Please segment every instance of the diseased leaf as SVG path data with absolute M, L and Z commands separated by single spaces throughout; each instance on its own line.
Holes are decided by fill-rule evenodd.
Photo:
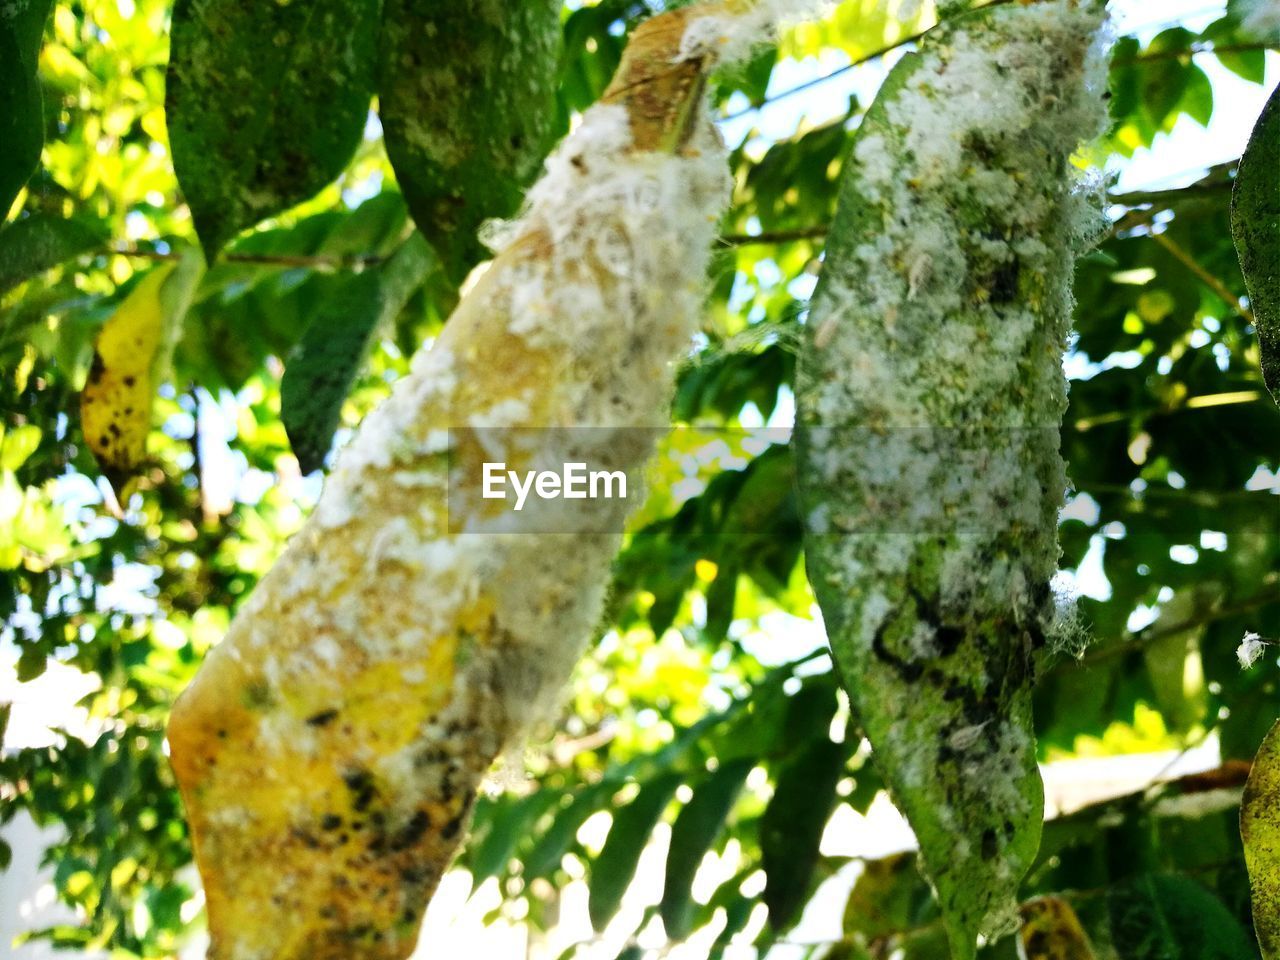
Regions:
M 1013 931 L 1019 884 L 1035 858 L 1044 804 L 1031 718 L 1035 654 L 1057 622 L 1050 584 L 1058 566 L 1057 519 L 1066 485 L 1059 447 L 1066 386 L 1060 359 L 1070 331 L 1069 290 L 1078 246 L 1067 229 L 1075 186 L 1070 157 L 1106 124 L 1097 66 L 1087 55 L 1105 18 L 1102 2 L 1044 7 L 1020 4 L 995 5 L 943 27 L 894 67 L 857 131 L 810 311 L 797 374 L 796 471 L 806 525 L 806 566 L 856 722 L 872 746 L 872 760 L 919 841 L 922 865 L 934 887 L 955 960 L 971 960 L 979 934 L 993 940 Z M 1016 123 L 991 102 L 1019 104 Z M 997 202 L 989 191 L 995 183 L 1010 192 Z
M 40 159 L 44 128 L 41 90 L 38 75 L 38 61 L 45 22 L 53 0 L 13 0 L 0 7 L 0 224 L 6 219 L 15 198 L 30 177 Z
M 485 0 L 387 0 L 384 6 L 378 72 L 379 107 L 387 152 L 416 224 L 438 252 L 450 276 L 458 282 L 485 253 L 475 231 L 485 219 L 511 216 L 518 209 L 523 189 L 536 174 L 550 142 L 554 117 L 554 93 L 560 38 L 560 2 L 533 0 L 516 4 Z
M 366 271 L 339 288 L 339 295 L 324 302 L 287 363 L 281 386 L 281 417 L 303 474 L 322 468 L 340 419 L 341 407 L 379 328 L 393 320 L 420 284 L 435 259 L 422 237 L 416 233 L 384 264 Z
M 1276 401 L 1280 404 L 1280 174 L 1280 88 L 1273 91 L 1259 118 L 1240 161 L 1232 198 L 1232 233 L 1249 296 L 1260 346 L 1264 381 Z
M 869 942 L 915 926 L 921 908 L 928 905 L 928 891 L 919 874 L 914 852 L 904 852 L 865 862 L 862 871 L 851 891 L 844 910 L 843 928 L 846 934 L 857 934 Z
M 234 0 L 177 0 L 174 8 L 165 107 L 175 171 L 209 262 L 236 233 L 313 195 L 342 172 L 359 144 L 366 122 L 373 82 L 379 0 L 297 0 L 287 3 L 244 4 Z
M 668 936 L 680 940 L 690 932 L 692 883 L 706 853 L 717 837 L 754 764 L 751 758 L 742 758 L 722 765 L 695 789 L 692 799 L 682 808 L 673 825 L 667 858 L 661 910 L 665 930 Z
M 1095 960 L 1095 953 L 1087 935 L 1070 904 L 1063 897 L 1045 895 L 1020 905 L 1021 926 L 1019 931 L 1020 955 L 1024 960 Z
M 1246 865 L 1249 873 L 1254 927 L 1264 960 L 1280 957 L 1280 721 L 1265 736 L 1254 759 L 1241 801 L 1240 814 L 1240 827 Z
M 769 910 L 769 922 L 774 931 L 785 929 L 808 898 L 810 884 L 818 861 L 820 839 L 837 800 L 836 787 L 843 775 L 848 752 L 847 746 L 822 736 L 785 763 L 777 773 L 775 791 L 759 821 L 759 841 L 762 865 L 767 877 L 763 898 Z
M 187 256 L 184 260 L 152 268 L 132 289 L 98 333 L 92 366 L 80 400 L 82 432 L 102 471 L 119 494 L 144 459 L 154 396 L 172 350 L 177 330 L 189 304 L 201 271 L 197 256 Z
M 0 294 L 41 273 L 102 245 L 107 237 L 99 226 L 81 221 L 35 213 L 0 229 Z
M 643 784 L 634 799 L 626 806 L 614 812 L 613 821 L 601 852 L 592 865 L 588 909 L 593 929 L 602 931 L 618 910 L 623 896 L 635 873 L 643 849 L 681 780 L 679 775 L 669 774 Z

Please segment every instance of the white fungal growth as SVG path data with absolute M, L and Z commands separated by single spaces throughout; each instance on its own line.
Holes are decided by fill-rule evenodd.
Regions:
M 813 18 L 831 4 L 825 0 L 732 0 L 712 8 L 713 12 L 693 18 L 685 31 L 677 59 L 684 60 L 708 58 L 715 62 L 736 62 L 747 58 L 759 45 L 772 39 L 780 24 Z
M 1031 654 L 1062 632 L 1050 583 L 1057 566 L 1056 520 L 1067 482 L 1057 446 L 1067 387 L 1060 363 L 1070 329 L 1073 260 L 1102 223 L 1090 186 L 1069 160 L 1079 146 L 1105 130 L 1102 3 L 1091 0 L 1043 0 L 960 17 L 893 72 L 859 132 L 809 321 L 815 330 L 799 375 L 800 475 L 809 522 L 810 573 L 857 713 L 894 794 L 916 831 L 950 928 L 954 956 L 971 957 L 975 933 L 1003 933 L 1016 921 L 1014 893 L 1037 847 L 1042 800 L 1030 727 Z
M 1239 663 L 1242 669 L 1250 669 L 1263 654 L 1267 645 L 1267 641 L 1263 640 L 1257 632 L 1246 632 L 1236 652 Z
M 168 733 L 204 876 L 215 960 L 252 960 L 266 949 L 277 960 L 397 960 L 408 952 L 425 901 L 457 848 L 476 789 L 496 756 L 547 715 L 598 620 L 610 563 L 634 497 L 541 501 L 538 509 L 516 514 L 480 497 L 479 465 L 500 459 L 516 470 L 543 463 L 584 462 L 626 475 L 628 492 L 637 490 L 658 429 L 667 425 L 674 362 L 687 351 L 700 314 L 710 250 L 731 188 L 724 149 L 698 104 L 681 114 L 667 152 L 649 149 L 620 103 L 594 106 L 551 158 L 518 219 L 489 229 L 496 260 L 472 285 L 436 343 L 414 356 L 411 368 L 340 456 L 313 516 L 254 592 L 175 709 Z M 677 34 L 664 54 L 662 77 L 689 75 L 684 94 L 697 90 L 698 63 L 668 69 L 675 52 L 695 45 Z M 227 824 L 216 812 L 233 804 L 263 810 L 260 820 Z M 733 20 L 723 20 L 725 56 L 741 38 Z M 749 32 L 764 22 L 752 7 Z

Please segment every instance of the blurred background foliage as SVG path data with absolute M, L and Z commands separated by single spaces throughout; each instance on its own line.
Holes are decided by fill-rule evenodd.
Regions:
M 95 337 L 139 277 L 199 245 L 170 157 L 165 91 L 171 9 L 167 0 L 58 0 L 46 22 L 38 63 L 44 153 L 0 231 L 0 645 L 9 690 L 68 667 L 92 680 L 70 728 L 35 746 L 9 736 L 0 764 L 0 821 L 24 812 L 56 837 L 43 856 L 74 921 L 30 933 L 62 947 L 108 949 L 120 957 L 170 957 L 201 923 L 186 834 L 163 747 L 167 708 L 316 499 L 322 473 L 303 474 L 291 446 L 280 378 L 307 350 L 344 338 L 337 388 L 303 372 L 295 396 L 333 389 L 337 447 L 439 329 L 458 297 L 456 264 L 475 254 L 474 238 L 429 233 L 411 284 L 388 310 L 352 310 L 348 333 L 330 306 L 368 297 L 370 276 L 415 237 L 374 113 L 334 181 L 232 241 L 203 275 L 188 311 L 167 317 L 175 347 L 154 400 L 145 462 L 116 498 L 81 434 L 78 396 L 89 376 Z M 1088 650 L 1047 666 L 1037 695 L 1036 724 L 1045 761 L 1218 745 L 1222 766 L 1053 818 L 1025 894 L 1023 956 L 1086 956 L 1035 951 L 1045 938 L 1089 937 L 1097 957 L 1254 957 L 1236 813 L 1245 764 L 1278 714 L 1276 656 L 1242 672 L 1233 653 L 1246 629 L 1280 639 L 1280 413 L 1267 397 L 1227 219 L 1233 163 L 1185 183 L 1111 195 L 1112 231 L 1079 268 L 1071 404 L 1062 439 L 1075 489 L 1061 521 L 1063 588 L 1078 587 Z M 704 957 L 744 943 L 818 958 L 945 957 L 934 908 L 908 854 L 873 860 L 824 852 L 824 826 L 842 811 L 867 812 L 881 791 L 825 658 L 805 578 L 787 445 L 750 439 L 708 448 L 691 432 L 676 432 L 617 566 L 607 625 L 574 679 L 561 726 L 507 761 L 503 782 L 480 802 L 460 867 L 501 895 L 493 913 L 550 937 L 569 881 L 587 880 L 590 921 L 628 956 L 663 955 L 686 938 Z M 780 65 L 809 60 L 876 81 L 894 55 L 933 22 L 930 4 L 847 0 L 718 79 L 712 95 L 731 141 L 736 198 L 723 226 L 703 332 L 680 372 L 673 422 L 736 429 L 789 425 L 794 350 L 834 206 L 836 176 L 867 100 L 857 95 L 833 118 L 776 139 L 752 130 L 752 108 L 778 101 L 804 109 L 807 90 L 778 85 Z M 1115 42 L 1111 70 L 1112 132 L 1089 159 L 1114 169 L 1186 118 L 1205 126 L 1217 110 L 1206 57 L 1254 85 L 1266 81 L 1265 50 L 1280 38 L 1244 32 L 1240 9 L 1196 32 L 1176 23 Z M 636 0 L 565 7 L 546 127 L 558 135 L 602 92 L 632 27 L 653 9 Z M 837 938 L 804 944 L 791 934 L 819 885 L 838 874 L 855 877 Z M 650 837 L 670 834 L 664 881 L 637 912 L 617 912 Z M 594 935 L 560 955 L 597 956 Z M 1014 956 L 1016 936 L 989 946 L 991 956 Z M 610 814 L 608 833 L 584 828 Z

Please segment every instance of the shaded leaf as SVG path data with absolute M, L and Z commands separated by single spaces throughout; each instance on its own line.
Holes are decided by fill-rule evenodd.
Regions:
M 622 898 L 634 875 L 641 854 L 652 832 L 681 780 L 678 774 L 670 774 L 645 783 L 632 801 L 626 806 L 614 812 L 612 824 L 601 852 L 592 865 L 588 909 L 593 929 L 602 932 L 619 908 Z
M 602 782 L 584 788 L 559 812 L 546 832 L 540 837 L 523 862 L 523 876 L 527 878 L 546 876 L 559 867 L 578 830 L 586 820 L 602 806 L 608 795 L 617 786 Z
M 0 222 L 7 218 L 11 205 L 39 162 L 43 141 L 42 95 L 38 75 L 38 61 L 44 25 L 52 4 L 51 0 L 14 0 L 0 8 L 0 112 L 0 183 Z
M 1273 397 L 1280 404 L 1280 174 L 1280 89 L 1273 91 L 1258 120 L 1240 162 L 1232 198 L 1232 233 L 1247 287 L 1261 349 L 1264 380 Z
M 34 276 L 102 245 L 106 238 L 105 232 L 95 224 L 43 214 L 35 214 L 14 222 L 0 230 L 0 294 Z
M 448 273 L 458 281 L 485 253 L 475 231 L 485 219 L 511 216 L 519 206 L 523 188 L 537 172 L 549 144 L 554 116 L 554 89 L 560 34 L 560 3 L 546 0 L 504 5 L 486 0 L 435 2 L 428 0 L 386 0 L 379 52 L 378 95 L 386 149 L 415 222 L 439 253 Z
M 668 936 L 680 940 L 690 932 L 692 883 L 704 856 L 716 839 L 754 763 L 751 758 L 742 758 L 722 765 L 702 783 L 695 788 L 692 799 L 682 808 L 673 825 L 667 858 L 661 910 L 664 926 Z
M 930 905 L 931 898 L 928 889 L 916 867 L 914 852 L 905 852 L 865 862 L 862 872 L 855 883 L 845 906 L 843 928 L 846 934 L 855 933 L 870 941 L 908 929 L 913 926 L 921 909 Z
M 289 3 L 245 4 L 232 0 L 177 0 L 174 8 L 165 105 L 174 167 L 209 261 L 237 232 L 306 199 L 335 178 L 351 159 L 364 131 L 372 88 L 378 24 L 378 0 L 310 0 Z
M 1256 956 L 1246 931 L 1217 898 L 1196 882 L 1184 876 L 1168 874 L 1145 874 L 1113 887 L 1107 894 L 1110 939 L 1117 955 L 1125 960 L 1248 960 Z
M 434 259 L 422 236 L 415 234 L 383 265 L 367 270 L 340 288 L 338 295 L 324 302 L 288 361 L 281 383 L 281 417 L 303 474 L 322 468 L 340 419 L 341 407 L 378 330 L 398 314 L 430 268 Z
M 514 801 L 488 801 L 489 810 L 484 811 L 485 823 L 480 829 L 473 828 L 473 835 L 469 840 L 467 865 L 471 873 L 474 887 L 490 876 L 499 876 L 504 872 L 523 833 L 531 829 L 542 815 L 562 798 L 560 794 L 548 789 L 541 789 Z M 482 806 L 478 803 L 475 821 L 481 821 Z
M 763 898 L 769 909 L 769 919 L 773 930 L 781 930 L 791 922 L 808 897 L 810 884 L 818 861 L 820 839 L 837 800 L 836 787 L 843 775 L 848 750 L 845 744 L 836 744 L 824 736 L 809 745 L 781 767 L 777 774 L 775 791 L 759 822 L 759 840 L 762 864 L 767 878 Z

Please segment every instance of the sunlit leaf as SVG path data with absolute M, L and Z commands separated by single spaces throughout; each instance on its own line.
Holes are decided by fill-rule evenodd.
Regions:
M 189 303 L 201 269 L 195 258 L 187 257 L 182 261 L 152 268 L 132 289 L 100 331 L 95 346 L 94 361 L 80 399 L 81 426 L 85 438 L 103 472 L 119 491 L 144 460 L 151 421 L 153 400 L 177 334 L 177 329 Z

